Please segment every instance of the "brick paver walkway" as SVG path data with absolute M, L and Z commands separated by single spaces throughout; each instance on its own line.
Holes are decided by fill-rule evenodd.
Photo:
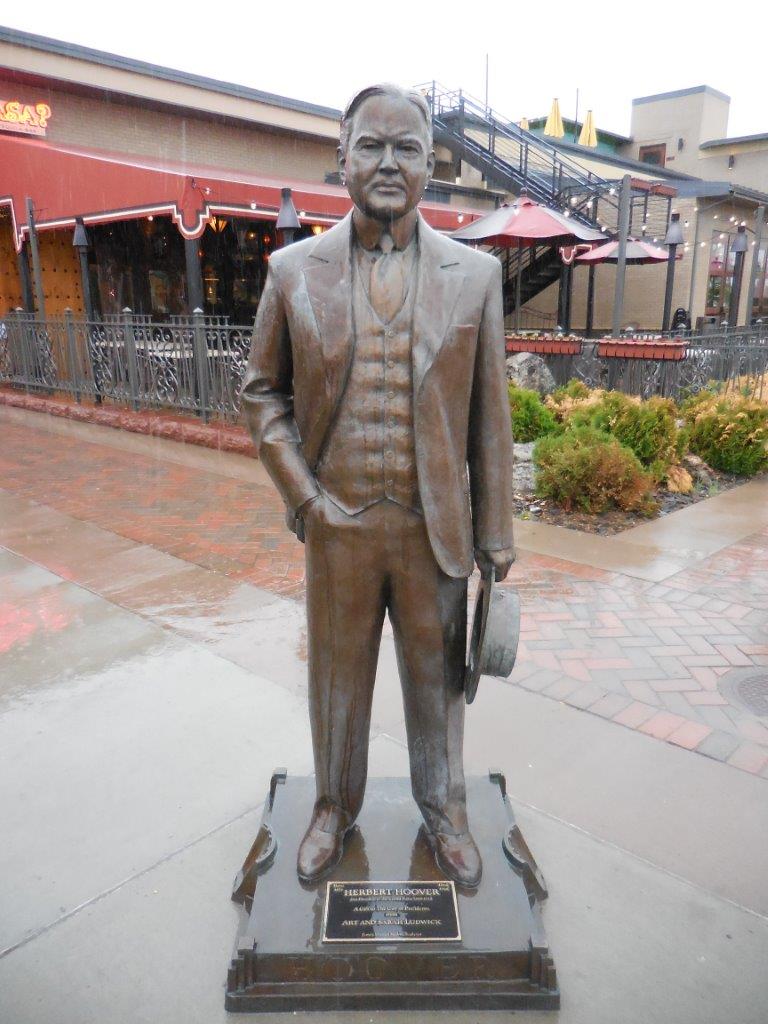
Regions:
M 650 735 L 768 777 L 768 718 L 750 712 L 740 701 L 738 686 L 749 668 L 768 679 L 768 530 L 761 531 L 659 584 L 522 551 L 508 581 L 521 589 L 524 611 L 520 654 L 511 682 Z M 303 596 L 303 550 L 285 529 L 282 506 L 271 486 L 248 482 L 207 471 L 124 451 L 107 444 L 81 441 L 7 422 L 0 424 L 0 488 L 180 558 L 288 597 Z

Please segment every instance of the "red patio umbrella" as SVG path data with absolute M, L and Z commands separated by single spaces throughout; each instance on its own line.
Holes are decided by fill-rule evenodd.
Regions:
M 647 242 L 629 238 L 626 244 L 626 263 L 645 264 L 667 262 L 669 258 L 668 250 Z M 576 257 L 576 261 L 589 264 L 610 263 L 618 263 L 619 240 L 612 240 Z
M 512 205 L 504 205 L 470 224 L 450 234 L 458 240 L 471 241 L 499 247 L 510 247 L 514 244 L 518 249 L 518 266 L 516 288 L 516 329 L 520 326 L 520 302 L 522 264 L 519 250 L 525 246 L 531 246 L 545 240 L 562 243 L 603 241 L 606 236 L 595 228 L 591 228 L 565 214 L 535 202 L 523 194 Z
M 526 196 L 522 196 L 510 205 L 506 204 L 466 226 L 451 233 L 452 237 L 460 240 L 480 242 L 489 245 L 508 247 L 514 244 L 533 245 L 543 240 L 582 241 L 602 241 L 607 237 L 598 230 L 587 226 L 563 213 L 535 202 Z

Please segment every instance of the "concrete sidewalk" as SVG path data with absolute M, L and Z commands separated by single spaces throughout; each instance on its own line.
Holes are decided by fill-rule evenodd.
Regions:
M 296 774 L 309 772 L 311 759 L 305 700 L 305 632 L 292 553 L 269 547 L 279 514 L 254 463 L 143 439 L 53 432 L 0 415 L 0 816 L 4 824 L 0 863 L 0 1021 L 18 1024 L 225 1022 L 223 987 L 240 911 L 228 901 L 230 881 L 252 839 L 270 773 L 280 763 Z M 516 1014 L 521 1021 L 763 1023 L 768 1002 L 768 886 L 764 865 L 768 826 L 765 778 L 542 696 L 532 688 L 485 679 L 467 721 L 467 769 L 478 774 L 497 764 L 505 770 L 518 816 L 551 886 L 545 921 L 564 997 L 560 1014 Z M 526 592 L 527 602 L 592 600 L 595 585 L 623 595 L 630 606 L 660 583 L 572 560 L 565 565 L 531 554 L 521 560 L 537 576 Z M 391 639 L 385 636 L 374 707 L 371 752 L 374 774 L 407 774 L 404 728 Z M 268 586 L 208 560 L 230 559 L 227 532 L 234 530 L 240 547 L 259 546 L 250 567 Z M 73 486 L 69 465 L 95 462 L 99 472 Z M 235 517 L 225 506 L 221 524 L 212 520 L 211 490 L 221 505 L 232 495 Z M 442 1014 L 443 1020 L 506 1019 L 509 1014 Z M 708 553 L 713 558 L 760 533 L 754 529 Z M 727 572 L 709 572 L 709 585 L 732 586 Z M 381 1018 L 367 1013 L 338 1015 L 355 1024 Z M 422 1014 L 387 1014 L 385 1019 L 432 1019 Z M 744 572 L 751 601 L 760 584 Z M 250 523 L 233 523 L 250 501 Z M 700 558 L 676 571 L 701 572 Z

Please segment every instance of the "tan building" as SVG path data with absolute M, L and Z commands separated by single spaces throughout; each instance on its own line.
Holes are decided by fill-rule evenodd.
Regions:
M 275 227 L 283 187 L 290 187 L 301 224 L 297 237 L 320 231 L 342 217 L 352 204 L 335 176 L 340 111 L 0 27 L 0 315 L 17 307 L 39 310 L 26 201 L 31 198 L 39 245 L 39 269 L 46 315 L 59 315 L 67 308 L 84 313 L 84 294 L 77 255 L 72 244 L 76 217 L 82 218 L 87 231 L 90 291 L 95 315 L 117 314 L 125 307 L 159 320 L 202 306 L 206 313 L 228 315 L 234 323 L 250 323 L 257 304 L 270 252 L 278 242 Z M 489 190 L 435 182 L 421 210 L 432 225 L 447 232 L 492 207 L 499 196 Z
M 19 306 L 57 316 L 67 309 L 86 311 L 80 268 L 72 243 L 76 217 L 82 218 L 88 236 L 88 281 L 94 315 L 115 315 L 126 307 L 159 321 L 197 307 L 240 323 L 250 322 L 258 302 L 269 255 L 279 240 L 275 228 L 283 187 L 290 187 L 301 224 L 298 236 L 321 231 L 344 215 L 351 203 L 335 177 L 339 111 L 0 27 L 0 315 Z M 728 316 L 734 261 L 732 247 L 739 223 L 746 224 L 749 242 L 739 322 L 768 315 L 765 244 L 754 246 L 755 213 L 768 198 L 768 135 L 727 140 L 728 97 L 706 86 L 634 100 L 631 138 L 598 130 L 598 147 L 592 150 L 569 140 L 579 136 L 574 124 L 562 140 L 547 139 L 585 178 L 595 177 L 607 186 L 629 173 L 638 187 L 630 232 L 662 243 L 671 204 L 663 196 L 673 189 L 685 236 L 676 267 L 673 306 L 689 310 L 694 323 Z M 432 225 L 448 232 L 515 195 L 514 182 L 500 185 L 472 155 L 438 144 L 436 173 L 422 209 Z M 666 266 L 628 267 L 622 323 L 647 330 L 660 328 Z M 606 264 L 594 270 L 593 332 L 605 333 L 612 321 L 615 270 Z M 522 309 L 526 326 L 555 326 L 560 289 L 556 282 L 541 289 Z M 578 265 L 573 273 L 570 326 L 586 328 L 589 270 Z M 37 289 L 31 250 L 27 198 L 31 199 L 39 243 Z M 753 307 L 747 308 L 753 253 L 757 258 Z M 642 190 L 663 194 L 661 201 L 643 204 Z M 530 123 L 534 135 L 541 135 L 542 121 Z
M 628 173 L 635 178 L 662 182 L 676 190 L 673 208 L 680 213 L 685 242 L 678 252 L 672 307 L 688 310 L 694 325 L 728 317 L 735 259 L 732 247 L 740 224 L 746 226 L 747 242 L 738 324 L 768 317 L 768 282 L 766 275 L 768 232 L 760 226 L 768 199 L 768 134 L 727 139 L 730 98 L 707 85 L 634 99 L 629 140 L 606 132 L 595 151 L 569 141 L 577 132 L 568 130 L 564 139 L 546 139 L 586 168 L 610 180 Z M 660 328 L 666 277 L 666 265 L 627 267 L 623 324 L 649 330 Z M 596 269 L 594 326 L 597 334 L 607 330 L 611 323 L 616 268 L 606 264 Z M 571 324 L 577 330 L 585 326 L 588 270 L 579 267 L 574 276 Z M 557 317 L 557 286 L 552 286 L 529 303 L 551 321 Z M 630 227 L 635 236 L 663 242 L 664 233 L 656 223 L 645 233 L 640 217 Z M 752 309 L 748 309 L 750 275 L 754 278 Z M 539 131 L 544 118 L 530 123 Z

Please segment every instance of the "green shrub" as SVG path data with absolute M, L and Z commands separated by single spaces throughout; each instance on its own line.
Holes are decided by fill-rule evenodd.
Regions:
M 703 392 L 684 403 L 683 413 L 690 426 L 690 449 L 712 467 L 735 474 L 750 476 L 768 468 L 768 406 L 756 400 L 735 395 L 722 396 L 711 392 Z
M 527 443 L 554 432 L 557 426 L 556 421 L 552 413 L 543 402 L 537 392 L 520 388 L 513 384 L 509 384 L 508 391 L 514 440 L 521 443 Z
M 599 513 L 615 506 L 626 511 L 635 511 L 649 515 L 657 509 L 652 494 L 654 483 L 652 475 L 644 470 L 636 455 L 608 434 L 588 426 L 575 426 L 561 434 L 540 439 L 534 448 L 534 462 L 537 468 L 536 491 L 539 496 L 552 499 L 567 510 L 576 508 L 589 513 Z
M 632 450 L 643 465 L 650 469 L 656 480 L 663 479 L 669 466 L 677 461 L 679 446 L 685 442 L 680 440 L 676 420 L 676 407 L 670 399 L 654 397 L 644 401 L 633 399 L 621 393 L 613 391 L 606 393 L 595 403 L 574 407 L 567 417 L 567 424 L 570 428 L 585 426 L 610 434 L 626 447 Z
M 575 378 L 571 378 L 566 384 L 559 387 L 554 390 L 551 396 L 552 400 L 557 404 L 561 404 L 563 399 L 584 399 L 589 396 L 590 391 L 587 385 Z

